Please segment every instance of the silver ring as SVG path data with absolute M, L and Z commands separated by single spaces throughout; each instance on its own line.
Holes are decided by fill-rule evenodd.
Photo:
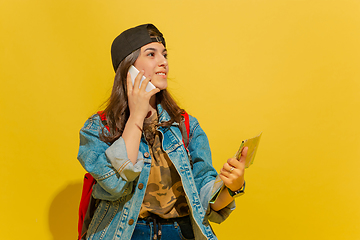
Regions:
M 234 169 L 234 167 L 231 167 L 229 171 L 231 174 Z

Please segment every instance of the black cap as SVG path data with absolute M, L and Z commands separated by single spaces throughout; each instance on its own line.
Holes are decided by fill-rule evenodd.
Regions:
M 165 47 L 165 40 L 159 30 L 160 36 L 154 37 L 153 35 L 151 38 L 148 32 L 148 27 L 151 26 L 156 29 L 158 29 L 152 24 L 144 24 L 133 28 L 127 29 L 114 39 L 111 48 L 111 52 L 113 67 L 115 71 L 116 71 L 121 61 L 134 51 L 149 43 L 154 42 L 161 42 Z

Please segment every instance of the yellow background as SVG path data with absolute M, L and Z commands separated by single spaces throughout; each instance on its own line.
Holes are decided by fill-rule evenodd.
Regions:
M 154 23 L 164 34 L 168 45 L 170 72 L 169 88 L 182 107 L 197 118 L 208 135 L 212 149 L 214 166 L 219 170 L 224 162 L 235 153 L 242 139 L 252 137 L 263 131 L 263 135 L 254 164 L 246 172 L 247 187 L 245 196 L 236 199 L 237 209 L 222 225 L 212 224 L 219 239 L 360 239 L 360 133 L 359 93 L 360 87 L 360 1 L 356 0 L 203 0 L 131 1 L 109 0 L 105 1 L 87 0 L 68 1 L 28 0 L 0 0 L 0 62 L 1 150 L 0 175 L 2 180 L 0 199 L 1 208 L 0 239 L 75 239 L 77 230 L 77 211 L 84 171 L 76 159 L 78 148 L 78 131 L 88 117 L 99 109 L 110 93 L 114 74 L 109 53 L 112 40 L 124 29 L 148 22 Z

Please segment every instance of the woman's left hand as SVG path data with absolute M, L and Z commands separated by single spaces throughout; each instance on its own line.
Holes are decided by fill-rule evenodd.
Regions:
M 223 167 L 220 171 L 219 177 L 221 178 L 227 188 L 228 187 L 230 190 L 235 191 L 241 189 L 244 184 L 245 159 L 246 159 L 248 147 L 245 147 L 242 152 L 239 161 L 235 158 L 231 158 L 227 160 L 227 161 L 223 166 Z

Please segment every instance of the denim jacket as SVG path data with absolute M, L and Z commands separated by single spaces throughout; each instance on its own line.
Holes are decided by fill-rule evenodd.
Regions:
M 137 161 L 134 166 L 128 158 L 124 139 L 121 137 L 110 145 L 100 140 L 99 134 L 103 126 L 99 116 L 95 114 L 87 120 L 84 126 L 80 131 L 80 144 L 78 158 L 83 167 L 97 180 L 93 190 L 93 198 L 101 200 L 96 210 L 88 230 L 87 239 L 109 239 L 124 240 L 131 239 L 138 217 L 145 193 L 152 161 L 148 145 L 144 137 L 141 139 Z M 211 210 L 209 203 L 213 189 L 215 179 L 218 174 L 212 165 L 211 154 L 208 140 L 206 135 L 195 118 L 190 115 L 190 133 L 188 149 L 193 162 L 193 170 L 190 165 L 187 151 L 183 145 L 181 132 L 176 122 L 169 128 L 160 127 L 156 129 L 162 134 L 162 146 L 174 165 L 180 176 L 187 199 L 194 231 L 195 239 L 216 239 L 208 220 L 221 224 L 235 208 L 235 201 L 219 211 Z M 169 121 L 170 117 L 167 112 L 158 104 L 159 122 Z

